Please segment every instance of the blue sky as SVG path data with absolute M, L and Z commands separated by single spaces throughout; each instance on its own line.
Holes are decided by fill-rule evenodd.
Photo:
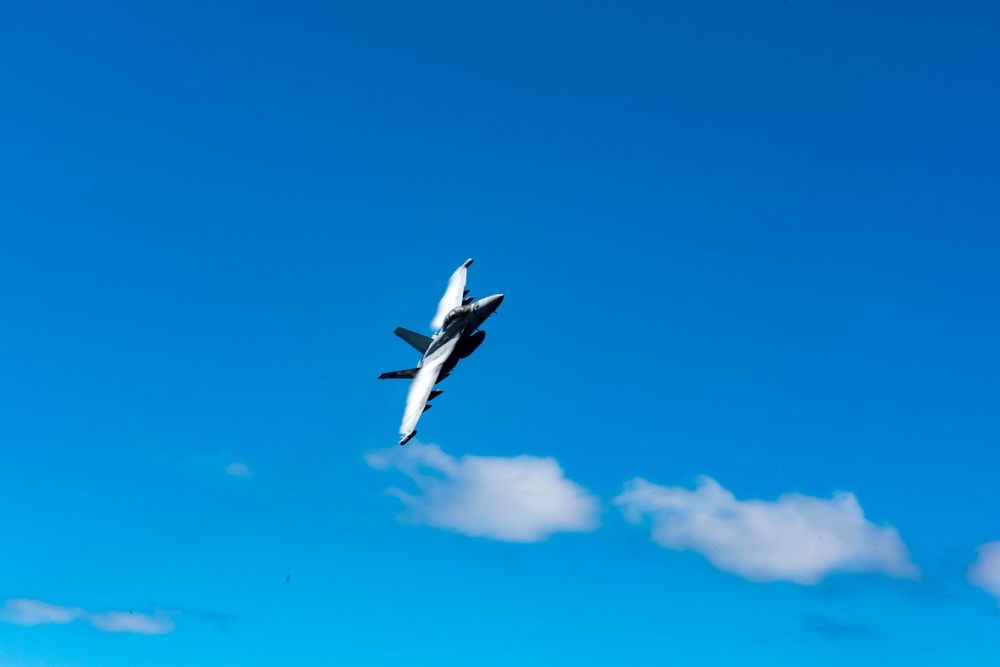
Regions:
M 5 316 L 0 332 L 0 663 L 11 667 L 218 664 L 612 664 L 635 660 L 698 665 L 982 664 L 1000 651 L 1000 593 L 998 272 L 1000 152 L 999 12 L 990 3 L 786 3 L 367 3 L 346 5 L 7 3 L 0 11 L 0 298 Z M 507 296 L 483 346 L 451 376 L 410 446 L 395 446 L 407 386 L 374 380 L 379 372 L 414 366 L 416 353 L 391 333 L 399 325 L 425 333 L 450 273 L 469 256 L 472 294 Z

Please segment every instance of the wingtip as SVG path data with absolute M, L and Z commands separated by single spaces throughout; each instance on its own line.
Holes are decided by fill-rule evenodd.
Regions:
M 464 268 L 468 268 L 473 262 L 473 260 L 474 259 L 470 258 L 466 260 L 463 265 Z
M 411 439 L 415 436 L 417 431 L 415 430 L 416 429 L 412 430 L 401 439 L 399 443 L 400 447 L 404 445 Z

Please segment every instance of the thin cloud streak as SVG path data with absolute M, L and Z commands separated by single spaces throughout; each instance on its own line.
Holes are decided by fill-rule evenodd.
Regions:
M 859 625 L 848 624 L 839 622 L 822 614 L 808 613 L 797 616 L 806 632 L 831 640 L 853 639 L 870 639 L 875 635 L 869 628 Z
M 467 455 L 457 459 L 445 453 L 437 446 L 414 442 L 404 448 L 396 447 L 365 454 L 368 465 L 379 470 L 395 469 L 412 478 L 421 493 L 411 494 L 392 487 L 387 491 L 403 501 L 407 508 L 401 518 L 412 523 L 429 525 L 468 535 L 509 542 L 540 542 L 556 532 L 590 532 L 598 527 L 599 501 L 584 488 L 566 477 L 556 459 L 522 455 L 508 458 Z
M 702 554 L 716 567 L 754 581 L 789 581 L 811 586 L 832 572 L 879 572 L 895 577 L 917 579 L 919 573 L 897 531 L 890 526 L 877 526 L 867 521 L 855 495 L 838 491 L 830 500 L 793 493 L 784 494 L 775 501 L 751 500 L 740 501 L 713 479 L 702 475 L 695 490 L 657 485 L 640 478 L 628 482 L 623 493 L 614 499 L 628 521 L 639 523 L 646 514 L 652 519 L 652 540 L 665 548 L 677 550 L 690 549 Z
M 91 612 L 79 607 L 53 605 L 39 600 L 29 599 L 7 599 L 0 611 L 0 621 L 23 626 L 30 626 L 46 624 L 64 624 L 79 620 L 103 632 L 126 633 L 146 635 L 157 635 L 169 633 L 175 630 L 175 624 L 169 616 L 162 612 L 152 615 L 128 611 Z
M 7 599 L 0 611 L 0 620 L 17 625 L 30 626 L 45 624 L 62 624 L 69 623 L 80 618 L 86 614 L 85 610 L 78 608 L 53 605 L 39 600 L 27 599 Z
M 173 621 L 169 618 L 161 616 L 153 616 L 133 612 L 111 611 L 99 613 L 90 614 L 85 620 L 97 629 L 107 632 L 118 632 L 149 635 L 157 635 L 172 632 L 175 628 Z

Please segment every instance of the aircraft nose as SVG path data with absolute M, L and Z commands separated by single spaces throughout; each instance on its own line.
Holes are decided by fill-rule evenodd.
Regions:
M 485 298 L 479 301 L 477 305 L 477 315 L 483 320 L 490 316 L 500 305 L 504 298 L 504 294 L 497 294 Z

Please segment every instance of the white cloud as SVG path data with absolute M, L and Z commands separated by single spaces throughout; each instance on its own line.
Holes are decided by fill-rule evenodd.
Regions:
M 970 567 L 968 573 L 968 579 L 970 583 L 981 588 L 1000 600 L 1000 540 L 984 544 L 977 549 L 978 558 Z
M 52 605 L 39 600 L 25 599 L 7 599 L 0 613 L 0 620 L 18 625 L 29 626 L 44 624 L 62 624 L 71 622 L 86 614 L 85 610 L 77 608 Z
M 525 455 L 508 458 L 467 455 L 457 459 L 445 453 L 435 445 L 425 445 L 415 442 L 405 446 L 367 453 L 365 461 L 378 470 L 398 469 L 415 482 L 421 493 L 416 496 L 395 488 L 388 491 L 407 505 L 407 510 L 402 516 L 405 520 L 455 531 L 467 535 L 512 542 L 535 542 L 544 540 L 555 532 L 586 532 L 598 528 L 599 501 L 584 488 L 565 477 L 562 469 L 553 457 L 541 458 Z
M 830 500 L 793 493 L 784 494 L 772 502 L 755 499 L 740 501 L 710 477 L 700 476 L 696 490 L 655 485 L 639 477 L 628 482 L 623 493 L 614 499 L 628 520 L 638 524 L 646 514 L 652 518 L 652 540 L 665 548 L 679 550 L 690 549 L 701 553 L 718 568 L 755 581 L 791 581 L 802 584 L 814 584 L 833 571 L 880 572 L 896 577 L 917 578 L 919 573 L 897 531 L 890 526 L 879 527 L 868 521 L 854 494 L 838 491 Z
M 99 630 L 110 632 L 121 632 L 148 635 L 166 634 L 173 631 L 175 627 L 173 620 L 163 614 L 155 616 L 134 612 L 111 611 L 91 614 L 87 618 L 89 623 Z
M 78 620 L 85 622 L 102 631 L 111 632 L 120 632 L 149 635 L 171 633 L 175 628 L 173 621 L 165 614 L 150 615 L 135 612 L 115 611 L 92 613 L 78 607 L 53 605 L 39 600 L 25 599 L 7 599 L 0 611 L 0 621 L 26 626 L 45 624 L 63 624 Z
M 250 475 L 250 471 L 247 465 L 241 462 L 232 462 L 226 466 L 225 470 L 226 474 L 236 477 L 247 477 Z

